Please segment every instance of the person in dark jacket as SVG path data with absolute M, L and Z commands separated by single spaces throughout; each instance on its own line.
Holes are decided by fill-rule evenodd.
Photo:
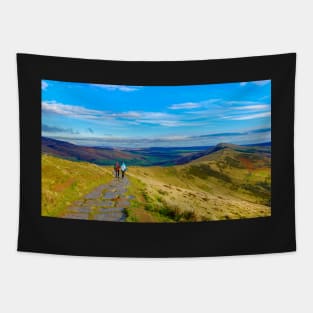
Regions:
M 119 178 L 120 172 L 120 165 L 118 161 L 115 163 L 114 169 L 115 171 L 115 177 L 118 178 Z

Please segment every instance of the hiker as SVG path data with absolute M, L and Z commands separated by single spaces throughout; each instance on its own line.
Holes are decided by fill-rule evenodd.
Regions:
M 125 163 L 123 162 L 121 166 L 122 177 L 123 179 L 127 168 Z
M 118 178 L 119 178 L 120 170 L 120 165 L 118 161 L 115 163 L 114 169 L 115 171 L 115 177 Z

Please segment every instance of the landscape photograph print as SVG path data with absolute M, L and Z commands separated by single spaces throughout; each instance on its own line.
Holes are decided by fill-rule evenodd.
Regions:
M 271 80 L 193 85 L 165 86 L 144 86 L 118 85 L 41 80 L 41 216 L 48 217 L 82 220 L 114 222 L 157 223 L 203 222 L 271 217 Z

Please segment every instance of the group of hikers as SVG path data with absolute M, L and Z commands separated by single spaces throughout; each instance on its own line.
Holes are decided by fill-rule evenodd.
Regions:
M 121 166 L 118 161 L 117 161 L 114 166 L 115 177 L 119 179 L 120 175 L 120 171 L 123 179 L 124 178 L 126 170 L 127 170 L 126 164 L 123 161 Z

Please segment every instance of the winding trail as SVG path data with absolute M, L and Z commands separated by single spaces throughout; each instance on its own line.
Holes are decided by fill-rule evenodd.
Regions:
M 75 201 L 67 210 L 63 218 L 88 220 L 111 221 L 121 222 L 125 221 L 127 216 L 125 210 L 130 204 L 130 200 L 135 197 L 126 195 L 126 193 L 129 183 L 127 177 L 117 179 L 115 178 L 107 184 L 100 185 L 80 200 Z

